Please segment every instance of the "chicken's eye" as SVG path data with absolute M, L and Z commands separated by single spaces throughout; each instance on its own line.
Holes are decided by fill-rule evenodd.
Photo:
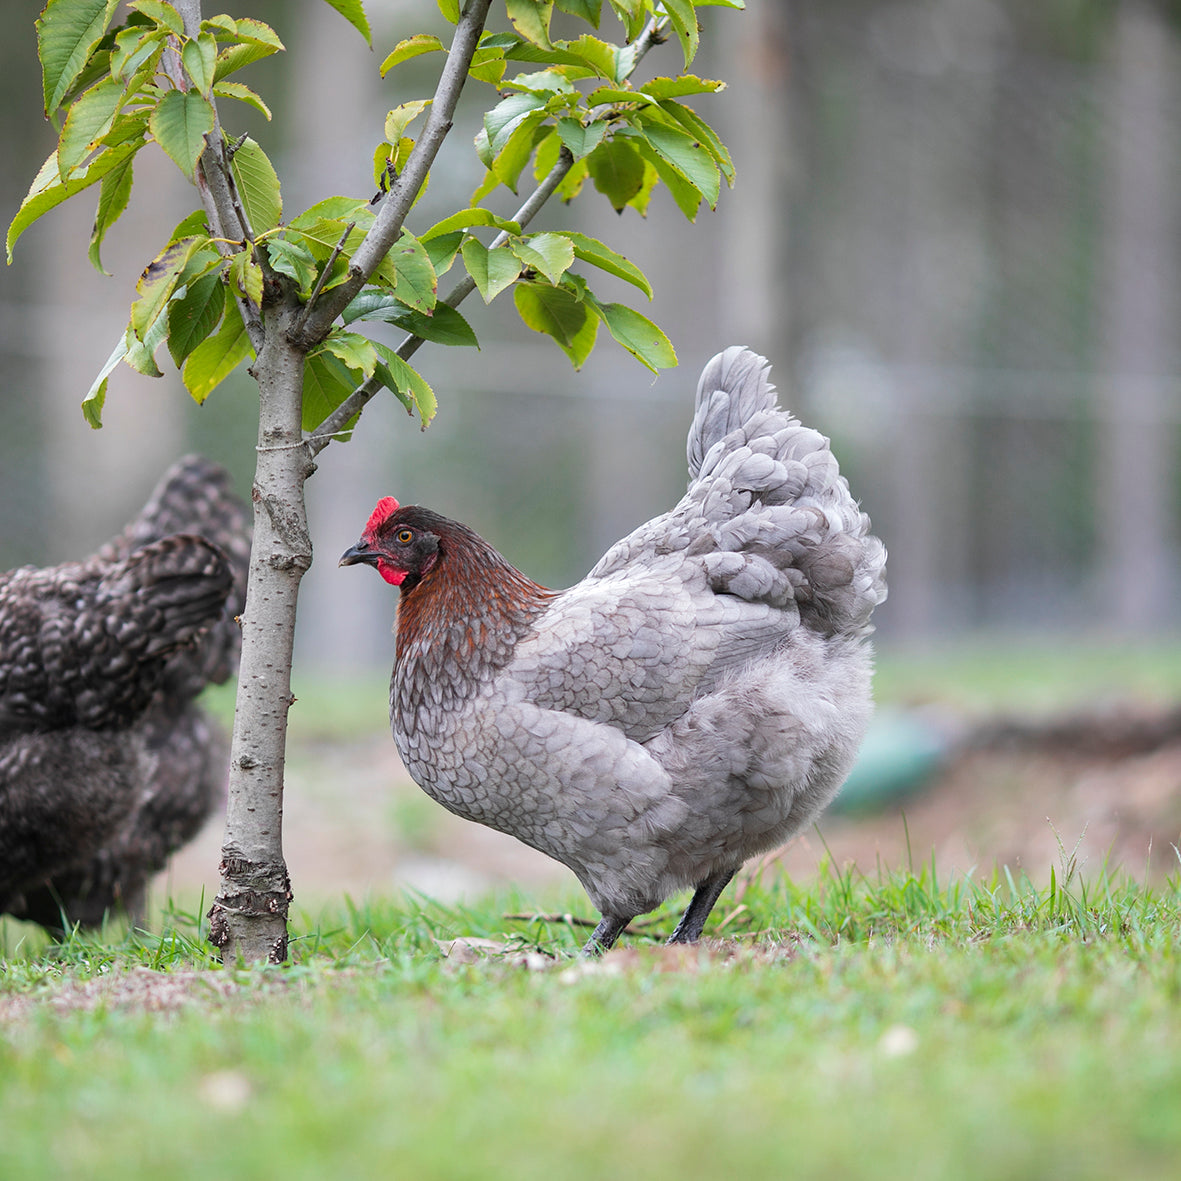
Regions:
M 410 543 L 413 539 L 413 531 L 407 528 L 403 528 L 396 533 L 395 537 L 398 543 L 405 545 Z

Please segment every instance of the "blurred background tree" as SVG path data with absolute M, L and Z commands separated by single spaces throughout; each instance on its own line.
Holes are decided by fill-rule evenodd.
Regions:
M 442 410 L 423 436 L 391 399 L 378 399 L 353 443 L 327 452 L 308 496 L 318 552 L 339 553 L 377 493 L 426 502 L 466 520 L 539 579 L 560 586 L 580 576 L 614 538 L 663 507 L 682 484 L 681 444 L 695 372 L 722 345 L 742 341 L 772 357 L 787 401 L 827 432 L 891 552 L 891 598 L 880 614 L 879 635 L 900 642 L 984 628 L 1147 631 L 1178 623 L 1179 363 L 1176 342 L 1181 195 L 1177 134 L 1177 5 L 1095 0 L 790 0 L 752 5 L 745 15 L 711 11 L 698 73 L 730 79 L 728 94 L 699 104 L 735 154 L 738 186 L 689 227 L 658 190 L 648 220 L 586 206 L 582 228 L 624 250 L 651 277 L 657 296 L 646 312 L 671 334 L 682 368 L 653 380 L 617 349 L 598 349 L 579 376 L 505 304 L 481 318 L 482 351 L 440 349 L 430 363 Z M 77 405 L 122 329 L 146 242 L 158 242 L 191 205 L 191 193 L 165 160 L 145 160 L 131 209 L 103 247 L 110 280 L 88 268 L 89 202 L 70 202 L 32 227 L 0 281 L 0 377 L 8 428 L 0 439 L 0 565 L 55 561 L 82 551 L 122 522 L 171 457 L 194 447 L 228 464 L 246 487 L 253 468 L 253 405 L 244 375 L 198 409 L 178 391 L 121 370 L 112 383 L 103 432 L 92 436 Z M 288 106 L 272 124 L 244 123 L 277 163 L 291 207 L 366 185 L 385 113 L 417 79 L 355 68 L 356 34 L 319 0 L 257 0 L 242 11 L 293 30 L 284 60 L 259 63 L 253 85 Z M 297 663 L 340 668 L 389 663 L 373 642 L 393 610 L 381 587 L 343 579 L 324 561 L 307 576 Z M 0 48 L 0 135 L 5 158 L 0 197 L 10 217 L 54 138 L 27 134 L 40 98 L 32 20 L 37 4 Z M 369 5 L 377 45 L 441 20 L 431 0 L 389 0 Z M 453 149 L 436 167 L 429 199 L 448 210 L 468 195 L 471 160 Z

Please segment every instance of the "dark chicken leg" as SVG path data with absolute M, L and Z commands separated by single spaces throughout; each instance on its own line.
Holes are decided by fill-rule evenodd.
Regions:
M 619 935 L 627 926 L 634 916 L 622 916 L 604 915 L 594 930 L 590 938 L 582 949 L 582 955 L 586 957 L 596 957 L 611 949 L 614 945 Z
M 707 919 L 722 892 L 737 872 L 737 868 L 717 873 L 699 883 L 690 902 L 677 926 L 667 942 L 670 944 L 687 943 L 696 943 L 700 937 Z
M 701 935 L 706 921 L 722 892 L 737 872 L 736 868 L 718 873 L 699 883 L 689 904 L 668 941 L 669 944 L 689 944 L 697 942 Z M 634 916 L 622 916 L 604 915 L 581 951 L 584 956 L 597 956 L 611 949 L 620 935 Z

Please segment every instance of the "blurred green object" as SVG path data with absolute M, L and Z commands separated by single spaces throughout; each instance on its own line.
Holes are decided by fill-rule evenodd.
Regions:
M 881 809 L 922 789 L 943 766 L 951 750 L 950 728 L 926 711 L 886 709 L 879 711 L 871 723 L 857 761 L 844 786 L 828 810 L 832 813 L 863 813 Z

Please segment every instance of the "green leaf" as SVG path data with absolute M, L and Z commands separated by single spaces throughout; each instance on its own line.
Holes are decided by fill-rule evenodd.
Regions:
M 557 6 L 560 10 L 590 23 L 593 27 L 598 28 L 601 20 L 601 10 L 602 0 L 555 0 Z
M 582 159 L 601 144 L 607 129 L 607 124 L 600 119 L 585 125 L 576 118 L 562 118 L 557 121 L 557 131 L 561 141 L 570 151 L 576 160 Z
M 273 29 L 262 21 L 252 18 L 239 18 L 235 23 L 237 36 L 241 40 L 263 45 L 274 51 L 283 51 L 285 47 Z
M 164 376 L 155 361 L 155 354 L 166 333 L 167 316 L 159 316 L 148 329 L 141 343 L 129 325 L 125 336 L 127 350 L 124 360 L 133 369 L 141 374 L 155 378 Z
M 537 142 L 549 134 L 549 128 L 542 123 L 546 116 L 544 111 L 535 111 L 519 121 L 493 160 L 492 169 L 499 181 L 516 194 L 520 175 L 528 163 Z
M 643 106 L 655 104 L 656 100 L 642 91 L 616 86 L 605 86 L 594 90 L 587 97 L 588 106 L 612 105 Z
M 442 276 L 450 269 L 465 237 L 463 231 L 459 230 L 440 235 L 422 242 L 437 276 Z
M 341 316 L 346 324 L 359 320 L 379 321 L 391 324 L 410 334 L 432 342 L 448 346 L 479 347 L 476 335 L 464 317 L 455 309 L 443 303 L 437 304 L 432 315 L 428 316 L 408 308 L 389 293 L 371 288 L 363 291 L 348 305 Z
M 650 161 L 644 160 L 645 171 L 644 180 L 639 191 L 628 203 L 629 207 L 636 209 L 642 217 L 646 217 L 652 193 L 660 182 L 660 173 Z M 677 185 L 689 198 L 690 208 L 687 215 L 692 222 L 695 218 L 697 209 L 700 203 L 700 195 L 670 167 L 662 163 L 662 167 L 671 181 Z M 651 149 L 646 147 L 650 153 Z
M 661 368 L 675 367 L 678 362 L 676 354 L 670 341 L 660 328 L 640 313 L 624 305 L 616 303 L 601 304 L 594 300 L 588 300 L 596 314 L 602 318 L 615 340 L 655 374 Z
M 251 89 L 243 84 L 223 81 L 213 84 L 213 92 L 215 96 L 233 98 L 248 104 L 261 113 L 269 122 L 272 118 L 272 112 L 260 96 Z
M 109 376 L 127 353 L 127 342 L 128 330 L 120 340 L 96 377 L 81 404 L 81 408 L 85 419 L 92 429 L 102 429 L 102 413 L 105 403 Z
M 534 162 L 534 177 L 539 181 L 545 178 L 558 162 L 563 144 L 556 127 L 550 127 L 547 133 L 537 144 Z
M 193 179 L 197 162 L 205 146 L 205 137 L 214 128 L 214 113 L 210 102 L 200 95 L 173 90 L 165 94 L 151 114 L 149 126 L 154 138 L 188 178 Z
M 294 222 L 287 227 L 287 235 L 289 239 L 303 244 L 318 261 L 323 264 L 345 236 L 348 223 L 338 219 L 320 219 L 309 225 L 301 226 L 297 229 Z M 364 233 L 355 227 L 349 231 L 340 255 L 348 255 L 350 245 L 359 242 Z M 345 263 L 347 259 L 337 256 L 337 264 Z M 393 282 L 392 274 L 387 281 Z
M 568 203 L 578 196 L 582 189 L 589 172 L 587 160 L 583 159 L 575 163 L 558 186 L 555 192 L 559 199 Z
M 207 243 L 208 239 L 192 237 L 169 244 L 145 269 L 138 280 L 136 289 L 141 296 L 131 304 L 130 323 L 137 338 L 143 342 L 147 330 L 164 309 L 178 283 L 181 273 L 195 250 Z
M 572 41 L 560 41 L 556 43 L 558 47 L 588 65 L 597 75 L 614 83 L 621 81 L 619 47 L 603 41 L 587 33 Z
M 327 0 L 328 4 L 336 10 L 358 30 L 372 49 L 372 36 L 370 28 L 361 0 Z
M 139 11 L 161 26 L 169 30 L 178 36 L 184 36 L 184 24 L 181 15 L 173 5 L 162 0 L 131 0 L 127 7 L 132 10 Z
M 728 184 L 732 185 L 735 178 L 735 170 L 730 153 L 721 139 L 711 126 L 692 109 L 678 102 L 665 100 L 660 103 L 661 111 L 679 123 L 691 137 L 708 150 L 724 176 Z
M 681 43 L 684 57 L 684 63 L 687 68 L 695 56 L 698 48 L 699 36 L 696 16 L 692 0 L 663 0 L 664 7 Z
M 167 345 L 174 363 L 179 369 L 193 349 L 211 334 L 221 319 L 225 308 L 225 298 L 221 275 L 215 271 L 198 277 L 187 285 L 183 295 L 179 295 L 168 305 L 168 322 Z
M 443 17 L 452 24 L 457 24 L 460 17 L 459 0 L 437 0 L 437 5 Z
M 360 225 L 362 213 L 368 209 L 369 204 L 367 200 L 341 196 L 333 196 L 321 200 L 298 215 L 289 224 L 290 228 L 305 230 L 326 219 L 338 219 L 342 229 L 344 224 L 352 220 Z
M 499 153 L 521 121 L 535 112 L 544 111 L 545 99 L 540 96 L 525 92 L 511 94 L 486 113 L 483 121 L 490 151 L 492 155 Z
M 44 110 L 47 118 L 52 115 L 85 67 L 92 52 L 105 34 L 118 0 L 49 0 L 35 24 L 38 36 L 38 55 L 42 65 Z
M 571 244 L 576 258 L 628 282 L 639 289 L 651 300 L 653 293 L 650 283 L 638 267 L 600 241 L 581 233 L 566 231 L 565 236 Z
M 231 170 L 249 223 L 256 236 L 277 227 L 282 217 L 282 201 L 279 179 L 264 151 L 254 139 L 248 137 L 235 149 L 231 162 Z
M 204 33 L 197 38 L 186 41 L 181 54 L 183 66 L 194 88 L 202 95 L 208 94 L 213 84 L 217 61 L 217 44 L 212 34 Z
M 418 34 L 398 43 L 390 54 L 385 58 L 380 67 L 380 73 L 383 77 L 396 66 L 421 55 L 439 51 L 446 52 L 446 48 L 440 39 L 432 34 Z
M 705 93 L 712 93 L 725 89 L 726 85 L 724 81 L 703 79 L 691 74 L 685 74 L 676 78 L 664 77 L 657 77 L 650 80 L 641 87 L 642 92 L 660 100 L 664 100 L 684 96 Z
M 207 213 L 202 209 L 196 209 L 179 222 L 172 232 L 168 244 L 178 241 L 183 238 L 195 236 L 208 236 Z
M 558 284 L 565 271 L 573 264 L 575 257 L 574 247 L 569 237 L 563 234 L 547 232 L 531 236 L 525 242 L 514 244 L 511 248 L 523 265 L 541 273 L 553 284 Z
M 124 163 L 139 148 L 139 144 L 124 144 L 117 148 L 106 150 L 84 167 L 77 169 L 68 181 L 62 183 L 58 175 L 56 150 L 52 153 L 35 177 L 29 191 L 9 226 L 6 243 L 8 262 L 12 261 L 12 252 L 16 242 L 26 229 L 45 213 L 82 190 L 100 181 L 110 172 Z
M 218 332 L 197 345 L 187 357 L 182 370 L 182 376 L 187 389 L 198 404 L 203 403 L 209 395 L 237 366 L 243 359 L 254 356 L 248 335 L 232 293 L 227 285 L 225 291 L 225 314 Z
M 232 256 L 229 263 L 228 276 L 233 289 L 245 297 L 256 306 L 260 306 L 262 298 L 263 278 L 261 267 L 254 261 L 251 250 L 242 250 Z
M 222 40 L 237 38 L 237 29 L 236 22 L 226 14 L 219 14 L 202 21 L 200 30 L 222 34 Z
M 505 71 L 506 67 L 503 51 L 495 49 L 478 48 L 473 56 L 471 65 L 469 69 L 469 76 L 495 86 L 499 85 Z
M 393 288 L 395 296 L 408 306 L 427 313 L 436 305 L 437 277 L 424 245 L 409 231 L 403 230 L 398 240 L 385 257 L 373 276 L 387 280 Z
M 403 135 L 407 127 L 424 109 L 430 105 L 431 100 L 417 100 L 400 105 L 388 113 L 385 123 L 385 137 L 390 142 L 395 145 Z
M 345 331 L 339 328 L 333 328 L 329 334 L 309 355 L 325 352 L 329 352 L 341 359 L 351 370 L 359 371 L 365 379 L 372 375 L 378 362 L 377 354 L 371 342 L 364 336 L 358 333 Z
M 543 49 L 550 49 L 549 28 L 552 16 L 553 0 L 506 0 L 507 14 L 514 27 L 521 36 L 531 43 Z
M 109 131 L 102 137 L 101 144 L 107 148 L 115 148 L 134 141 L 136 150 L 145 145 L 148 128 L 149 111 L 139 110 L 131 113 L 121 113 L 117 115 Z
M 128 81 L 144 63 L 163 47 L 168 34 L 168 30 L 135 25 L 123 29 L 114 36 L 114 45 L 109 57 L 109 76 L 120 81 Z M 65 101 L 71 101 L 68 95 Z
M 251 42 L 233 45 L 219 52 L 215 73 L 215 81 L 220 82 L 229 75 L 244 67 L 273 54 L 278 50 L 260 43 Z
M 284 49 L 283 45 L 273 30 L 262 22 L 251 18 L 241 18 L 236 23 L 237 36 L 245 43 L 233 45 L 221 51 L 218 56 L 215 72 L 215 81 L 220 81 L 231 73 L 243 67 Z
M 641 0 L 611 0 L 611 6 L 624 26 L 627 42 L 633 42 L 642 30 L 651 10 L 651 4 L 646 4 Z
M 465 265 L 486 304 L 515 282 L 521 271 L 521 263 L 508 247 L 498 247 L 490 250 L 476 239 L 470 237 L 463 243 L 462 252 Z
M 689 222 L 695 222 L 702 197 L 700 192 L 680 171 L 670 164 L 646 142 L 642 141 L 640 150 L 644 157 L 648 170 L 646 182 L 647 193 L 642 187 L 638 202 L 633 202 L 642 213 L 646 212 L 647 199 L 655 182 L 652 173 L 664 184 Z
M 683 131 L 645 120 L 639 124 L 643 136 L 660 157 L 677 169 L 705 198 L 711 208 L 716 207 L 720 190 L 719 170 L 710 153 L 697 141 Z
M 572 95 L 577 93 L 574 86 L 565 75 L 555 70 L 548 69 L 524 74 L 520 74 L 504 84 L 507 87 L 543 96 Z
M 589 174 L 596 189 L 604 194 L 617 212 L 621 212 L 628 202 L 639 191 L 644 179 L 643 161 L 635 147 L 624 138 L 614 138 L 601 144 L 586 158 Z
M 460 230 L 475 226 L 489 226 L 511 234 L 520 234 L 521 228 L 518 223 L 498 216 L 483 207 L 475 207 L 460 210 L 456 213 L 436 223 L 421 235 L 421 240 L 426 243 L 437 237 L 449 234 L 455 230 Z
M 134 151 L 125 160 L 102 177 L 100 195 L 90 242 L 89 259 L 96 270 L 106 275 L 100 256 L 101 245 L 107 231 L 118 219 L 127 207 L 133 181 Z
M 514 292 L 514 303 L 523 322 L 532 329 L 551 336 L 569 357 L 575 369 L 580 369 L 594 347 L 599 322 L 586 305 L 565 288 L 529 282 L 520 282 Z
M 308 354 L 304 365 L 302 408 L 302 428 L 307 431 L 313 431 L 344 401 L 363 380 L 361 373 L 349 368 L 339 357 L 330 351 L 319 350 Z
M 377 372 L 387 387 L 398 392 L 405 404 L 417 411 L 424 429 L 434 417 L 437 410 L 437 400 L 433 390 L 423 377 L 387 346 L 375 341 L 374 346 L 385 361 L 385 368 L 379 365 Z
M 279 237 L 268 237 L 263 244 L 267 252 L 274 270 L 291 278 L 298 284 L 301 295 L 307 296 L 314 285 L 317 273 L 316 259 L 307 249 L 290 239 Z
M 94 150 L 100 140 L 110 129 L 124 96 L 123 84 L 114 79 L 108 79 L 94 85 L 77 98 L 71 106 L 61 132 L 58 150 L 58 174 L 64 181 L 73 169 Z

